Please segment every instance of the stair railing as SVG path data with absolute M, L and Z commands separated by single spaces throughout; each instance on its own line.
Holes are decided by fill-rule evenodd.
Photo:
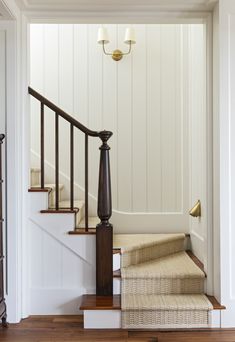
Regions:
M 45 107 L 47 107 L 55 113 L 55 210 L 59 212 L 59 123 L 59 117 L 70 123 L 70 210 L 74 211 L 74 127 L 84 133 L 85 141 L 85 223 L 85 231 L 89 232 L 88 211 L 88 171 L 89 167 L 88 162 L 88 137 L 99 137 L 102 142 L 100 149 L 99 182 L 98 191 L 98 202 L 97 211 L 100 222 L 97 226 L 96 247 L 96 274 L 97 272 L 96 282 L 97 294 L 104 295 L 111 295 L 113 290 L 112 276 L 112 225 L 108 222 L 112 214 L 111 185 L 109 154 L 110 148 L 107 143 L 112 134 L 110 131 L 102 131 L 98 132 L 89 129 L 29 86 L 28 92 L 40 102 L 40 160 L 41 176 L 40 185 L 43 190 L 45 187 L 45 157 L 44 153 L 45 147 L 45 137 L 44 133 L 45 117 Z

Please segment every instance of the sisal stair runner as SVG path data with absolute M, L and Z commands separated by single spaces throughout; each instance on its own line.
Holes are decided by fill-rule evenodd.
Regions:
M 185 251 L 186 243 L 186 238 L 185 234 L 150 234 L 124 235 L 114 235 L 114 248 L 121 248 L 121 299 L 122 321 L 122 328 L 129 329 L 148 329 L 171 328 L 204 328 L 209 326 L 209 311 L 213 309 L 212 305 L 204 294 L 204 288 L 205 274 L 193 261 Z

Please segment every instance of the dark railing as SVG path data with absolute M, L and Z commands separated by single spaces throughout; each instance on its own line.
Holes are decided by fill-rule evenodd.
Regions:
M 98 190 L 98 206 L 97 211 L 100 222 L 97 226 L 96 243 L 96 270 L 97 274 L 96 281 L 97 294 L 102 295 L 111 295 L 113 290 L 112 273 L 112 226 L 109 222 L 112 212 L 111 189 L 111 180 L 110 171 L 109 152 L 110 148 L 107 143 L 112 134 L 110 131 L 103 131 L 99 132 L 90 130 L 71 116 L 29 86 L 28 90 L 30 95 L 37 99 L 41 104 L 40 115 L 41 117 L 40 122 L 41 138 L 40 145 L 41 149 L 40 153 L 41 173 L 41 188 L 45 188 L 45 170 L 44 163 L 45 157 L 44 152 L 45 148 L 44 144 L 45 140 L 44 132 L 45 118 L 45 106 L 52 110 L 55 114 L 55 211 L 59 210 L 59 123 L 59 117 L 70 123 L 70 209 L 74 210 L 74 127 L 84 133 L 85 141 L 85 165 L 84 169 L 85 177 L 85 231 L 89 231 L 88 206 L 89 191 L 88 188 L 88 176 L 89 172 L 88 157 L 88 145 L 89 137 L 99 137 L 102 142 L 100 149 L 99 183 Z
M 2 146 L 5 136 L 4 134 L 0 134 L 0 318 L 2 321 L 3 326 L 5 327 L 7 326 L 6 317 L 6 306 L 4 298 L 4 273 L 3 264 L 4 260 L 3 245 L 3 206 L 2 207 L 3 199 L 3 195 L 2 186 L 3 182 L 2 171 Z

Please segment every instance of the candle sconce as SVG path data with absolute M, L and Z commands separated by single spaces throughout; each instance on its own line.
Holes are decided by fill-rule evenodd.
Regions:
M 112 52 L 107 52 L 105 49 L 105 44 L 109 44 L 109 40 L 107 28 L 101 27 L 98 31 L 98 37 L 97 42 L 103 46 L 103 51 L 105 55 L 111 56 L 114 61 L 118 61 L 122 59 L 124 57 L 122 56 L 128 55 L 130 54 L 132 49 L 132 45 L 136 43 L 134 29 L 132 28 L 127 28 L 126 31 L 125 35 L 124 42 L 125 43 L 129 45 L 129 48 L 127 52 L 122 52 L 121 50 L 117 49 L 116 49 Z

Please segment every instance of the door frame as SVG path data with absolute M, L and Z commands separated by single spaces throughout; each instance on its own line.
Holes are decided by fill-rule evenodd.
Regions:
M 53 18 L 49 19 L 43 17 L 43 12 L 40 20 L 36 19 L 29 19 L 33 17 L 32 13 L 27 17 L 23 16 L 23 19 L 17 19 L 17 27 L 14 27 L 15 33 L 20 36 L 21 42 L 12 37 L 10 43 L 14 42 L 13 50 L 16 56 L 18 67 L 18 73 L 13 80 L 19 83 L 19 89 L 15 96 L 20 109 L 15 129 L 17 139 L 12 136 L 14 142 L 20 142 L 16 149 L 12 151 L 11 158 L 18 158 L 18 155 L 24 156 L 17 166 L 16 164 L 17 179 L 20 185 L 18 185 L 18 194 L 21 193 L 21 197 L 18 201 L 15 208 L 20 224 L 16 225 L 17 234 L 9 244 L 9 253 L 17 262 L 14 261 L 15 267 L 13 271 L 14 274 L 10 281 L 15 284 L 12 295 L 9 296 L 9 308 L 12 313 L 9 320 L 12 322 L 18 322 L 22 318 L 27 317 L 29 313 L 28 282 L 30 272 L 28 263 L 29 247 L 28 238 L 29 234 L 28 223 L 28 216 L 29 198 L 26 194 L 30 179 L 29 175 L 30 127 L 30 119 L 28 101 L 27 87 L 28 83 L 29 49 L 28 27 L 29 23 L 98 23 L 118 23 L 123 22 L 123 17 L 107 18 L 106 14 L 94 16 L 89 16 L 89 10 L 86 17 L 76 18 L 72 17 L 68 18 L 66 17 L 58 19 Z M 209 72 L 207 85 L 208 97 L 208 105 L 209 121 L 212 117 L 212 31 L 212 12 L 185 12 L 182 14 L 178 12 L 172 13 L 168 13 L 164 12 L 151 14 L 143 12 L 141 17 L 137 18 L 129 13 L 128 22 L 143 23 L 205 23 L 208 28 L 208 57 Z M 213 275 L 213 238 L 208 239 L 208 289 L 213 289 L 214 276 Z M 213 231 L 212 226 L 213 222 L 212 199 L 212 183 L 208 187 L 208 199 L 211 204 L 208 208 L 208 236 L 213 237 Z M 212 126 L 209 132 L 209 136 L 210 156 L 213 150 L 212 137 Z M 208 172 L 212 176 L 212 162 L 210 159 L 208 166 Z M 15 59 L 8 63 L 15 67 Z M 17 112 L 15 108 L 13 118 Z M 21 96 L 24 100 L 20 101 Z M 15 304 L 12 303 L 15 299 Z M 22 137 L 22 130 L 24 134 Z

